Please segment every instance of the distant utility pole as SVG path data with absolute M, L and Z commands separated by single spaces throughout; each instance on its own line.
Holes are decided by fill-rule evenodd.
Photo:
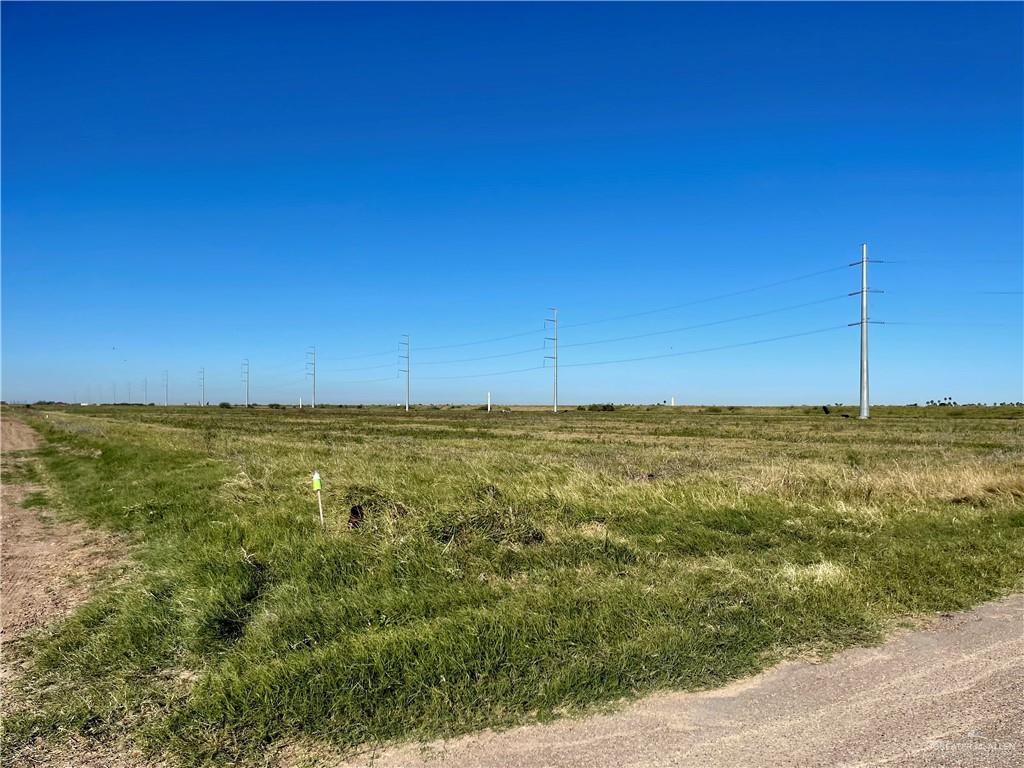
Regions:
M 205 393 L 205 368 L 200 368 L 199 373 L 199 381 L 201 389 L 201 394 L 200 407 L 204 407 L 206 402 Z
M 250 402 L 250 391 L 249 374 L 250 376 L 249 359 L 243 360 L 241 369 L 242 379 L 245 385 L 245 405 L 248 409 Z
M 868 309 L 868 294 L 872 292 L 882 292 L 870 289 L 868 285 L 868 266 L 869 262 L 868 253 L 868 247 L 865 242 L 861 247 L 861 260 L 853 262 L 849 266 L 860 266 L 861 272 L 861 287 L 859 291 L 851 292 L 851 296 L 860 294 L 861 313 L 860 322 L 849 325 L 860 325 L 860 386 L 859 419 L 870 419 L 868 332 L 868 327 L 871 322 Z
M 553 336 L 545 338 L 553 342 L 553 354 L 545 358 L 553 360 L 553 412 L 558 413 L 558 308 L 550 308 L 553 316 L 545 320 L 545 328 L 547 323 L 551 323 L 553 330 Z
M 169 378 L 168 371 L 164 369 L 163 374 L 163 381 L 165 394 L 164 403 L 164 407 L 168 406 L 168 396 Z
M 411 342 L 409 334 L 404 334 L 400 343 L 400 359 L 405 359 L 405 368 L 399 370 L 406 373 L 406 386 L 405 409 L 408 413 L 410 409 L 411 387 Z M 405 353 L 401 355 L 401 350 L 404 345 Z
M 316 408 L 316 346 L 311 346 L 306 353 L 307 357 L 306 364 L 306 375 L 312 377 L 312 390 L 311 407 Z

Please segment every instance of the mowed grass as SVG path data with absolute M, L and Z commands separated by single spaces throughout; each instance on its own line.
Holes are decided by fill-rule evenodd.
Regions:
M 5 752 L 12 757 L 36 739 L 122 739 L 185 764 L 262 760 L 268 746 L 316 742 L 344 750 L 368 743 L 443 735 L 571 713 L 657 689 L 714 687 L 787 658 L 873 642 L 904 618 L 965 607 L 1021 587 L 1024 564 L 1024 409 L 879 409 L 868 423 L 806 409 L 629 409 L 605 413 L 524 411 L 339 409 L 279 411 L 132 407 L 23 413 L 44 436 L 43 477 L 67 514 L 126 534 L 132 566 L 66 621 L 15 649 L 30 665 L 7 705 Z M 309 475 L 317 467 L 323 476 L 327 529 L 320 528 Z M 347 528 L 352 506 L 363 508 L 362 526 Z

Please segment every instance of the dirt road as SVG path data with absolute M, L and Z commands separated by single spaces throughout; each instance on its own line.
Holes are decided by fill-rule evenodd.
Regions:
M 26 506 L 26 502 L 45 489 L 25 478 L 24 469 L 31 459 L 20 452 L 36 447 L 39 439 L 29 427 L 5 416 L 0 422 L 0 442 L 2 446 L 3 480 L 0 490 L 0 591 L 0 644 L 6 643 L 65 614 L 85 599 L 92 577 L 115 560 L 116 549 L 110 537 L 80 525 L 67 523 L 55 524 L 52 513 L 43 507 Z M 3 676 L 13 673 L 5 663 Z
M 9 702 L 8 688 L 23 671 L 24 655 L 9 652 L 11 642 L 62 617 L 85 600 L 96 577 L 123 556 L 124 546 L 115 537 L 66 521 L 57 523 L 51 510 L 28 501 L 45 488 L 29 479 L 33 460 L 27 452 L 39 445 L 38 436 L 30 428 L 4 414 L 0 420 L 0 442 L 3 474 L 0 486 L 0 648 L 3 662 L 0 666 L 0 718 Z M 91 744 L 74 738 L 70 743 L 53 745 L 40 742 L 11 758 L 10 765 L 38 768 L 157 768 L 157 764 L 144 762 L 134 753 L 112 746 Z
M 0 420 L 0 447 L 3 453 L 15 452 L 35 448 L 38 444 L 37 436 L 33 431 L 21 423 L 6 417 Z
M 491 768 L 553 768 L 560 766 L 660 768 L 670 766 L 735 768 L 769 766 L 945 766 L 962 768 L 1024 765 L 1024 740 L 1020 725 L 1024 720 L 1024 596 L 1017 595 L 963 614 L 940 617 L 927 629 L 899 634 L 880 647 L 847 651 L 824 663 L 797 662 L 784 664 L 755 677 L 718 690 L 696 693 L 671 693 L 652 696 L 613 714 L 527 727 L 390 750 L 341 763 L 345 766 L 372 765 L 376 768 L 412 768 L 416 766 Z

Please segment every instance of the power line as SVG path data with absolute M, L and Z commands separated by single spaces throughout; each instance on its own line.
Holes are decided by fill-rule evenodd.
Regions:
M 824 333 L 849 327 L 844 324 L 790 334 L 764 338 L 749 341 L 683 351 L 636 357 L 578 363 L 562 363 L 560 367 L 585 367 L 609 365 L 691 355 L 757 345 Z M 450 380 L 487 377 L 492 376 L 508 375 L 539 370 L 543 370 L 547 367 L 542 365 L 532 367 L 473 374 L 447 376 L 425 377 L 421 380 Z
M 474 341 L 468 342 L 450 344 L 420 347 L 419 351 L 430 351 L 478 345 L 511 339 L 535 334 L 543 331 L 545 329 L 535 329 L 529 331 Z
M 859 291 L 693 324 L 619 336 L 561 344 L 571 348 L 626 342 L 739 322 L 841 300 L 850 296 L 860 296 L 862 309 L 860 323 L 850 323 L 861 327 L 861 412 L 864 417 L 870 407 L 867 395 L 867 325 L 995 327 L 1008 327 L 1005 323 L 950 321 L 877 321 L 869 319 L 867 313 L 867 293 L 874 292 L 867 288 L 867 263 L 906 264 L 942 264 L 944 259 L 867 260 L 866 246 L 862 246 L 861 258 L 852 264 L 832 267 L 781 279 L 755 286 L 690 300 L 679 304 L 565 325 L 562 328 L 576 328 L 648 316 L 748 294 L 836 272 L 856 266 L 861 267 L 861 287 Z M 427 381 L 474 379 L 517 374 L 546 369 L 548 360 L 553 360 L 552 381 L 553 410 L 558 411 L 558 331 L 560 323 L 557 309 L 552 309 L 553 316 L 544 319 L 543 328 L 476 340 L 420 347 L 423 351 L 465 348 L 535 335 L 551 326 L 553 335 L 544 340 L 552 342 L 551 354 L 543 357 L 541 365 L 488 372 L 422 377 Z M 564 364 L 570 367 L 589 367 L 639 362 L 699 354 L 776 342 L 838 330 L 847 325 L 837 325 L 789 334 L 682 351 Z M 394 381 L 404 373 L 406 387 L 405 408 L 411 409 L 411 347 L 409 334 L 400 342 L 399 369 L 395 374 L 382 377 L 337 381 L 338 384 L 365 384 Z M 422 365 L 457 365 L 533 354 L 546 349 L 546 342 L 544 346 L 456 359 L 422 361 Z M 316 406 L 317 349 L 313 347 L 306 353 L 306 377 L 312 376 L 312 406 Z M 326 369 L 340 373 L 389 369 L 393 363 Z M 393 355 L 394 351 L 346 356 L 336 360 L 359 360 Z M 249 359 L 242 362 L 242 374 L 246 389 L 246 403 L 249 404 Z M 201 404 L 205 405 L 205 367 L 198 371 L 202 395 Z M 1019 290 L 975 292 L 990 295 L 1021 295 Z M 163 373 L 166 405 L 168 401 L 168 375 L 166 369 Z M 283 364 L 260 369 L 272 372 L 288 365 Z M 144 401 L 148 399 L 148 380 L 144 379 Z M 1016 263 L 1009 261 L 989 260 L 976 263 Z M 130 403 L 132 381 L 128 381 Z
M 575 328 L 617 320 L 650 315 L 753 292 L 845 269 L 850 265 L 845 265 L 808 273 L 737 291 L 707 297 L 676 305 L 579 323 L 561 324 L 561 328 Z M 560 345 L 566 347 L 584 346 L 660 335 L 757 317 L 777 312 L 786 311 L 844 298 L 845 295 L 780 308 L 701 324 L 630 336 Z M 537 334 L 538 329 L 465 342 L 418 347 L 422 351 L 462 348 L 512 339 Z M 538 350 L 532 348 L 515 352 L 446 361 L 422 361 L 419 365 L 433 365 L 452 364 L 515 356 Z M 389 363 L 378 365 L 324 369 L 335 372 L 354 372 L 364 370 L 377 370 L 389 367 Z M 394 354 L 390 352 L 369 353 L 333 358 L 339 361 L 371 358 Z M 281 366 L 272 366 L 267 369 L 272 370 Z
M 399 377 L 399 373 L 395 373 L 393 376 L 378 378 L 354 380 L 348 380 L 333 382 L 337 384 L 355 384 L 370 383 L 388 381 L 396 381 Z
M 474 374 L 447 376 L 423 377 L 417 380 L 435 381 L 438 380 L 450 380 L 476 378 L 482 378 L 492 376 L 498 376 L 545 369 L 544 365 L 533 367 Z
M 720 294 L 660 308 L 599 319 L 578 323 L 563 325 L 563 328 L 572 328 L 650 315 L 705 303 L 746 294 L 826 274 L 848 269 L 849 264 L 832 267 L 736 291 Z
M 334 360 L 339 361 L 354 360 L 385 356 L 395 354 L 393 349 L 386 352 L 372 353 L 359 354 L 334 358 Z
M 564 348 L 597 345 L 664 335 L 750 319 L 761 317 L 768 315 L 822 304 L 843 299 L 849 298 L 849 294 L 843 294 L 812 301 L 768 310 L 685 326 L 638 334 L 581 342 L 562 344 Z
M 322 368 L 322 370 L 329 373 L 332 372 L 353 372 L 367 370 L 376 370 L 386 368 L 393 367 L 394 363 L 386 363 L 379 365 L 368 366 L 345 368 Z
M 929 264 L 938 264 L 962 267 L 966 258 L 972 264 L 1019 264 L 1019 261 L 1008 259 L 976 259 L 967 257 L 959 259 L 936 259 L 932 258 L 924 259 L 899 259 L 891 260 L 887 259 L 879 263 L 884 263 L 888 265 L 899 264 L 897 265 L 908 264 L 916 265 Z
M 269 372 L 279 371 L 283 369 L 294 369 L 295 362 L 284 362 L 276 364 L 262 366 L 261 369 L 264 373 Z
M 676 357 L 750 346 L 818 334 L 849 327 L 848 325 L 844 324 L 802 332 L 773 337 L 763 338 L 745 342 L 695 349 L 686 351 L 611 360 L 563 364 L 563 367 L 581 367 L 598 366 Z
M 461 363 L 500 358 L 511 357 L 545 350 L 544 347 L 533 347 L 531 348 L 514 352 L 483 356 L 472 358 L 466 358 L 457 360 L 439 361 L 420 361 L 417 365 L 440 365 Z
M 308 381 L 308 377 L 299 378 L 294 376 L 287 379 L 277 379 L 270 377 L 265 377 L 264 382 L 264 388 L 290 388 L 301 389 Z
M 871 321 L 877 324 L 903 326 L 931 326 L 954 327 L 1017 327 L 1016 324 L 1010 323 L 980 322 L 944 321 L 890 321 Z
M 533 330 L 484 339 L 423 347 L 418 347 L 418 351 L 433 351 L 437 350 L 458 348 L 479 345 L 527 336 L 542 332 L 543 329 L 533 329 Z M 373 353 L 366 353 L 348 356 L 332 358 L 337 361 L 341 361 L 363 359 L 392 355 L 393 351 L 382 352 Z M 349 370 L 358 370 L 356 369 L 346 369 Z

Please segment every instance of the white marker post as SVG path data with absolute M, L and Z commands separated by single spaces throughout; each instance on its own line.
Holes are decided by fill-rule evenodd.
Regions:
M 313 489 L 316 493 L 318 504 L 319 514 L 321 526 L 325 527 L 321 495 L 322 483 L 321 477 L 318 471 L 314 470 L 312 477 L 312 485 Z
M 487 412 L 491 412 L 491 394 L 489 391 L 487 394 Z

